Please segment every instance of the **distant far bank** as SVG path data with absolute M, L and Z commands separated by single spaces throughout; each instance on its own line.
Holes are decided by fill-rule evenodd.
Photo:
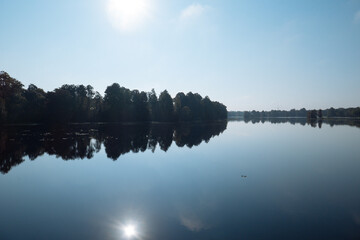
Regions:
M 0 124 L 49 123 L 62 123 L 113 122 L 121 123 L 138 122 L 161 122 L 166 123 L 189 122 L 203 122 L 227 120 L 227 109 L 225 105 L 216 101 L 211 101 L 208 96 L 203 98 L 200 94 L 190 92 L 186 94 L 180 92 L 173 99 L 165 89 L 158 97 L 154 89 L 150 92 L 146 92 L 137 90 L 130 90 L 115 83 L 107 87 L 104 97 L 94 90 L 92 86 L 66 84 L 52 91 L 47 92 L 31 83 L 26 90 L 21 82 L 13 78 L 6 72 L 0 70 Z
M 259 119 L 282 118 L 306 118 L 311 119 L 334 118 L 360 118 L 360 107 L 356 107 L 354 108 L 332 108 L 321 110 L 323 109 L 315 110 L 308 110 L 304 108 L 297 110 L 293 109 L 289 111 L 282 110 L 260 111 L 228 111 L 228 119 L 236 119 L 240 118 L 247 119 Z

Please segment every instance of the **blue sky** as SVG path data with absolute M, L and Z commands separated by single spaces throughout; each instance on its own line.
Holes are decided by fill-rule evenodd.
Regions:
M 360 0 L 271 0 L 234 0 L 182 1 L 148 0 L 0 0 L 0 68 L 27 85 L 32 83 L 48 91 L 67 83 L 91 85 L 102 94 L 107 86 L 115 82 L 128 88 L 149 91 L 154 88 L 158 93 L 166 88 L 173 96 L 178 92 L 197 92 L 227 105 L 229 110 L 265 110 L 276 109 L 345 107 L 360 106 Z

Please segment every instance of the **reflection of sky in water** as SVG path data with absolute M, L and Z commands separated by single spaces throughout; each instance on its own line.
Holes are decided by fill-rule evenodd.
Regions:
M 268 123 L 252 125 L 241 122 L 230 122 L 226 131 L 221 135 L 190 149 L 171 146 L 167 152 L 160 151 L 123 154 L 116 162 L 107 159 L 104 148 L 90 160 L 64 161 L 54 156 L 45 155 L 33 161 L 28 160 L 11 170 L 8 174 L 0 176 L 0 187 L 2 194 L 0 201 L 0 239 L 109 239 L 118 239 L 123 236 L 118 227 L 133 223 L 138 233 L 137 239 L 343 239 L 356 239 L 360 237 L 359 223 L 360 209 L 360 174 L 359 148 L 360 130 L 352 127 L 323 125 L 321 129 L 306 126 L 285 124 L 276 125 Z M 137 221 L 128 223 L 132 219 Z

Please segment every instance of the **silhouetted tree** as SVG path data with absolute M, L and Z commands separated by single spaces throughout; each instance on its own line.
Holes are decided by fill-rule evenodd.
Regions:
M 312 111 L 308 111 L 307 116 L 308 119 L 316 119 L 317 117 L 317 111 L 315 110 L 310 110 Z
M 116 122 L 121 121 L 125 118 L 123 115 L 126 99 L 125 100 L 126 97 L 124 91 L 120 86 L 119 84 L 115 83 L 110 86 L 108 86 L 105 92 L 104 101 L 104 119 L 105 121 Z
M 177 94 L 174 100 L 166 90 L 162 92 L 158 98 L 154 89 L 148 93 L 136 90 L 130 90 L 115 83 L 107 87 L 104 98 L 89 85 L 80 85 L 66 84 L 50 92 L 46 92 L 31 83 L 26 90 L 21 83 L 4 72 L 0 72 L 0 123 L 31 123 L 35 122 L 50 123 L 64 123 L 75 122 L 79 123 L 96 121 L 113 122 L 137 122 L 158 121 L 167 122 L 190 121 L 209 121 L 222 119 L 226 119 L 227 115 L 226 107 L 220 103 L 211 101 L 208 97 L 203 99 L 200 94 L 190 92 L 187 94 L 181 93 Z
M 318 118 L 321 119 L 323 118 L 322 110 L 320 109 L 319 108 L 317 115 Z
M 160 93 L 159 100 L 158 99 L 159 113 L 159 120 L 163 122 L 170 122 L 174 120 L 174 108 L 173 104 L 172 99 L 167 90 L 164 90 L 164 91 Z
M 16 122 L 18 121 L 22 111 L 22 106 L 25 100 L 22 95 L 22 90 L 23 84 L 17 80 L 11 77 L 8 73 L 4 72 L 0 72 L 0 122 Z
M 158 99 L 156 93 L 154 89 L 153 88 L 149 94 L 148 92 L 148 106 L 150 118 L 150 120 L 154 121 L 158 121 L 159 119 L 159 112 Z
M 43 89 L 37 88 L 34 84 L 30 84 L 27 90 L 28 91 L 24 91 L 24 96 L 26 100 L 26 101 L 22 118 L 25 122 L 41 122 L 44 120 L 43 117 L 45 115 L 46 105 L 46 94 Z

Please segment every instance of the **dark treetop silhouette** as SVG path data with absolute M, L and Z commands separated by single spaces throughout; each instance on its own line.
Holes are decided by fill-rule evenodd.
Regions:
M 24 89 L 22 83 L 12 77 L 7 73 L 2 71 L 0 74 L 0 123 L 49 123 L 90 122 L 100 121 L 103 122 L 143 122 L 150 121 L 169 122 L 192 121 L 211 121 L 225 119 L 227 118 L 227 113 L 226 106 L 218 102 L 211 101 L 207 96 L 204 99 L 200 94 L 190 92 L 185 95 L 184 93 L 178 93 L 174 100 L 165 89 L 157 98 L 156 91 L 146 92 L 135 90 L 130 90 L 115 83 L 107 87 L 104 98 L 94 90 L 92 86 L 76 85 L 65 85 L 50 92 L 46 92 L 32 84 L 29 85 L 28 89 Z
M 143 152 L 148 149 L 154 152 L 157 145 L 164 151 L 168 150 L 174 140 L 178 147 L 184 147 L 185 145 L 190 148 L 199 145 L 202 141 L 209 142 L 211 138 L 220 134 L 227 128 L 227 121 L 220 121 L 207 124 L 133 124 L 129 125 L 115 124 L 92 124 L 70 125 L 50 129 L 44 126 L 41 126 L 3 127 L 0 132 L 0 171 L 4 174 L 8 172 L 13 167 L 23 162 L 26 156 L 33 160 L 44 154 L 54 155 L 65 160 L 90 159 L 100 150 L 103 144 L 108 158 L 116 160 L 122 155 L 131 152 Z

